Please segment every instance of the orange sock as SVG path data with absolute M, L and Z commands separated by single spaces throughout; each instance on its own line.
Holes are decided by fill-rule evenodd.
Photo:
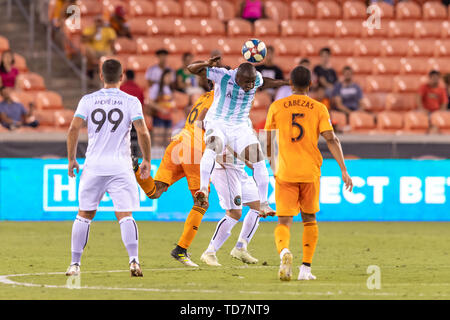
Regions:
M 196 234 L 204 214 L 206 210 L 202 208 L 197 206 L 193 206 L 185 222 L 184 226 L 184 230 L 178 242 L 178 246 L 183 247 L 181 248 L 187 249 L 191 244 Z
M 275 229 L 274 234 L 275 232 L 275 241 L 278 252 L 278 253 L 282 253 L 281 252 L 284 248 L 289 249 L 290 235 L 290 230 L 288 226 L 283 224 L 278 224 Z
M 312 222 L 304 222 L 303 241 L 303 263 L 307 263 L 311 264 L 318 239 L 318 226 L 316 221 Z
M 156 190 L 154 179 L 150 176 L 146 179 L 144 180 L 140 177 L 141 171 L 140 167 L 139 166 L 136 172 L 135 170 L 135 176 L 137 180 L 138 183 L 144 191 L 148 197 L 152 196 Z

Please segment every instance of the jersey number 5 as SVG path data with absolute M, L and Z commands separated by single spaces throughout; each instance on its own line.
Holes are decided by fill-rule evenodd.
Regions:
M 296 137 L 292 137 L 291 140 L 293 142 L 298 142 L 303 137 L 304 133 L 304 128 L 297 122 L 296 121 L 297 118 L 303 118 L 304 116 L 304 114 L 300 113 L 293 113 L 292 116 L 292 126 L 298 128 L 300 132 L 299 133 Z
M 107 120 L 114 125 L 112 129 L 111 128 L 111 132 L 115 132 L 115 131 L 122 121 L 124 116 L 122 111 L 120 109 L 116 108 L 115 108 L 111 110 L 106 115 L 106 111 L 102 109 L 99 108 L 94 110 L 93 111 L 91 115 L 92 122 L 97 125 L 96 131 L 94 132 L 98 133 L 101 129 L 106 121 Z M 114 112 L 118 114 L 118 117 L 114 121 L 113 116 Z M 101 114 L 101 118 L 96 120 L 96 116 L 99 112 Z

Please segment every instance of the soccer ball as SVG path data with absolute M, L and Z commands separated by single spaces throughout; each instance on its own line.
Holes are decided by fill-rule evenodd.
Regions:
M 252 63 L 259 63 L 263 61 L 266 55 L 267 51 L 266 46 L 264 42 L 257 39 L 251 39 L 247 41 L 243 44 L 242 50 L 242 54 L 245 60 Z

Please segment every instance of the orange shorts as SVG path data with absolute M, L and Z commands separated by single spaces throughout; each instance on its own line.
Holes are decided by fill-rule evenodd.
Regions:
M 275 188 L 276 208 L 277 216 L 296 216 L 300 212 L 313 214 L 318 212 L 320 208 L 319 203 L 320 182 L 320 178 L 317 178 L 316 181 L 307 183 L 295 183 L 282 181 L 277 178 Z
M 187 179 L 189 190 L 198 190 L 200 187 L 200 167 L 201 151 L 196 150 L 191 145 L 183 143 L 183 139 L 181 137 L 171 142 L 165 151 L 163 158 L 155 176 L 154 180 L 160 181 L 168 184 L 169 186 L 176 182 L 184 177 Z

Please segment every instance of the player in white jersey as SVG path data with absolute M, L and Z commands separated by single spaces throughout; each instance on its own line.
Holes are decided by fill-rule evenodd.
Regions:
M 69 165 L 68 173 L 71 178 L 75 177 L 74 169 L 79 173 L 79 166 L 76 159 L 76 153 L 79 131 L 86 121 L 89 139 L 85 162 L 80 179 L 79 192 L 79 211 L 73 225 L 72 232 L 71 249 L 72 259 L 66 275 L 78 275 L 80 271 L 80 263 L 83 250 L 88 240 L 90 224 L 96 213 L 99 203 L 107 191 L 112 200 L 116 216 L 120 225 L 122 239 L 128 253 L 131 276 L 142 276 L 138 255 L 138 232 L 136 223 L 132 216 L 132 211 L 139 208 L 139 199 L 138 188 L 132 167 L 130 143 L 130 131 L 133 123 L 137 133 L 139 145 L 143 155 L 143 160 L 141 164 L 141 178 L 148 178 L 150 171 L 150 136 L 143 117 L 142 106 L 138 99 L 119 90 L 119 86 L 123 76 L 121 64 L 118 60 L 110 59 L 104 62 L 101 69 L 100 77 L 104 84 L 104 88 L 91 94 L 83 96 L 80 101 L 68 133 L 67 144 Z
M 216 155 L 221 154 L 225 146 L 230 146 L 234 152 L 251 163 L 254 169 L 254 178 L 256 182 L 260 198 L 260 212 L 262 216 L 274 215 L 275 211 L 269 207 L 267 199 L 269 178 L 264 157 L 256 136 L 251 126 L 249 114 L 255 94 L 257 89 L 275 88 L 289 84 L 289 81 L 267 78 L 262 76 L 251 63 L 243 63 L 236 69 L 228 70 L 224 68 L 212 67 L 219 57 L 213 57 L 206 61 L 192 64 L 188 66 L 188 70 L 194 74 L 206 73 L 206 77 L 214 83 L 214 101 L 205 118 L 205 136 L 206 148 L 200 163 L 200 190 L 195 194 L 197 201 L 207 203 L 210 176 L 214 166 Z
M 226 148 L 224 154 L 217 157 L 214 169 L 211 175 L 211 179 L 219 197 L 220 206 L 226 211 L 226 214 L 218 223 L 209 245 L 205 252 L 201 255 L 201 260 L 205 263 L 212 266 L 221 266 L 217 258 L 216 253 L 231 234 L 233 228 L 241 218 L 243 205 L 250 208 L 244 219 L 242 228 L 237 243 L 230 253 L 232 257 L 248 264 L 254 264 L 259 261 L 250 255 L 247 248 L 259 225 L 259 221 L 260 217 L 259 212 L 260 202 L 258 190 L 255 181 L 244 171 L 245 163 L 233 156 L 228 147 Z

